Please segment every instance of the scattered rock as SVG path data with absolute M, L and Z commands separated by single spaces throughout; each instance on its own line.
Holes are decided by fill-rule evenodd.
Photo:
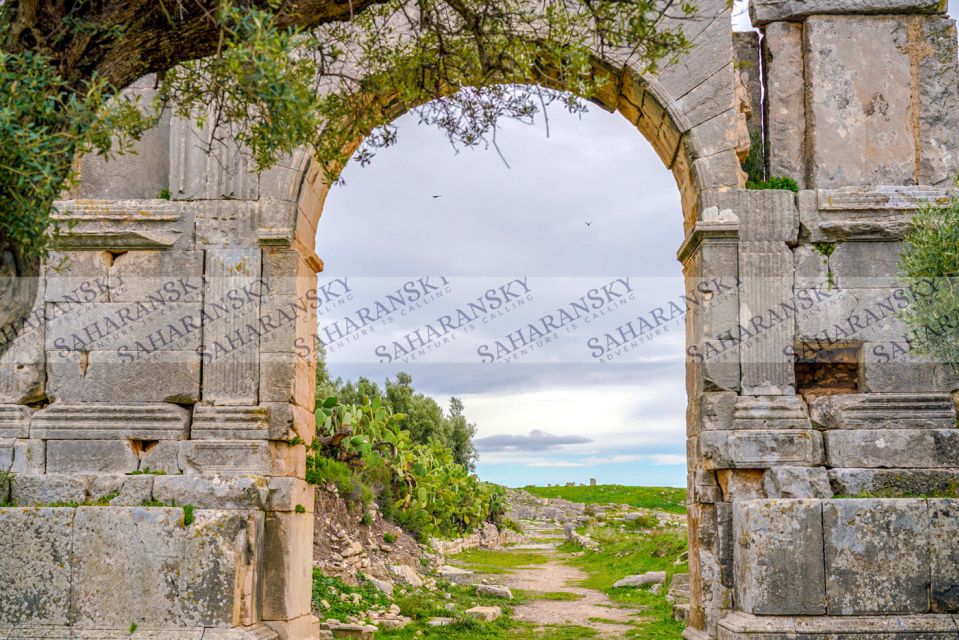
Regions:
M 478 606 L 467 610 L 464 612 L 466 616 L 485 621 L 493 621 L 502 616 L 502 608 L 493 606 L 489 607 L 485 606 Z
M 472 571 L 447 565 L 444 565 L 438 569 L 438 575 L 442 578 L 454 584 L 469 584 L 474 574 Z
M 508 600 L 512 600 L 513 596 L 511 590 L 507 587 L 499 585 L 478 585 L 476 588 L 477 595 L 494 597 L 507 599 Z
M 415 588 L 423 586 L 424 582 L 420 575 L 411 567 L 408 565 L 391 565 L 389 568 L 391 573 L 401 582 Z
M 454 618 L 444 617 L 437 617 L 429 620 L 427 623 L 428 626 L 433 627 L 446 626 L 451 624 L 454 622 Z
M 628 576 L 618 581 L 614 584 L 614 588 L 631 587 L 640 587 L 648 585 L 661 585 L 665 582 L 666 578 L 665 572 L 648 572 L 643 574 Z

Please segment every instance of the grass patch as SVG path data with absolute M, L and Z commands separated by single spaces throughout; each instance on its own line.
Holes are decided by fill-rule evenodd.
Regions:
M 530 551 L 511 551 L 472 549 L 448 558 L 454 563 L 479 573 L 496 574 L 503 574 L 508 573 L 520 567 L 542 564 L 549 562 L 549 557 L 541 553 Z
M 546 498 L 561 498 L 573 502 L 588 504 L 621 504 L 673 513 L 686 513 L 686 490 L 680 488 L 658 487 L 635 487 L 619 485 L 599 485 L 595 486 L 559 487 L 542 487 L 528 486 L 522 488 L 535 496 Z
M 344 622 L 349 616 L 359 616 L 374 607 L 388 607 L 390 602 L 387 596 L 368 581 L 364 580 L 357 586 L 352 586 L 337 578 L 324 575 L 319 569 L 314 568 L 313 573 L 312 596 L 312 606 L 322 620 L 333 618 Z M 324 600 L 330 607 L 323 607 Z

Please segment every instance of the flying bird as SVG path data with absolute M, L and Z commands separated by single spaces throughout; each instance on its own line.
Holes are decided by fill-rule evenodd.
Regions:
M 585 223 L 587 227 L 591 226 L 592 223 L 590 222 L 585 222 Z
M 439 198 L 442 196 L 440 195 L 433 195 L 432 198 L 435 199 Z

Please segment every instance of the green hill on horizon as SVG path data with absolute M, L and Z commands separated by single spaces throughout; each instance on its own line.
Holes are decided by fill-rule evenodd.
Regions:
M 592 504 L 624 504 L 636 507 L 658 510 L 671 513 L 686 513 L 686 489 L 666 487 L 650 487 L 615 485 L 577 486 L 563 486 L 543 487 L 530 485 L 521 488 L 536 496 L 544 498 L 561 498 L 572 502 Z

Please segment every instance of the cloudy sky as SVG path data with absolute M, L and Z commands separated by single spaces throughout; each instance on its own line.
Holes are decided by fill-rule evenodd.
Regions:
M 669 306 L 682 292 L 681 268 L 674 255 L 684 236 L 677 185 L 641 134 L 620 116 L 593 107 L 583 116 L 571 116 L 559 108 L 550 110 L 549 128 L 504 122 L 497 141 L 508 165 L 492 150 L 454 151 L 440 131 L 417 125 L 415 115 L 398 119 L 399 144 L 378 154 L 370 166 L 349 165 L 327 201 L 318 230 L 318 252 L 327 267 L 320 280 L 332 294 L 318 321 L 333 375 L 354 379 L 362 374 L 379 382 L 401 370 L 412 373 L 416 388 L 446 406 L 453 394 L 463 399 L 469 419 L 479 425 L 480 477 L 512 486 L 598 479 L 602 483 L 685 486 L 683 320 Z M 622 338 L 645 319 L 658 329 L 637 341 Z M 351 323 L 367 325 L 353 340 L 337 339 Z

